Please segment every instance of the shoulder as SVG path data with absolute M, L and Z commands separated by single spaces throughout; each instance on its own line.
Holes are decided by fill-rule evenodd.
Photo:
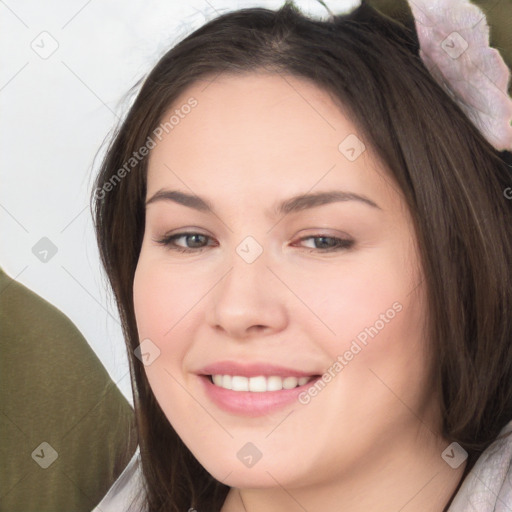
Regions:
M 447 512 L 467 512 L 471 511 L 488 512 L 509 510 L 512 503 L 512 420 L 501 431 L 498 437 L 480 456 L 471 470 L 466 477 Z
M 140 452 L 138 446 L 133 457 L 99 504 L 94 508 L 92 512 L 117 512 L 121 510 L 125 512 L 142 512 L 140 500 L 143 494 L 143 481 L 142 472 L 140 466 Z

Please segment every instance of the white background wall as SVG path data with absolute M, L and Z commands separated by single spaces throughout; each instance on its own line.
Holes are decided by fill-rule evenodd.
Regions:
M 285 0 L 237 1 L 227 0 L 48 0 L 44 2 L 1 0 L 0 7 L 0 264 L 6 272 L 56 306 L 70 318 L 84 335 L 126 397 L 132 403 L 127 361 L 117 313 L 100 266 L 89 207 L 89 198 L 93 180 L 102 152 L 94 159 L 105 137 L 130 105 L 125 96 L 129 88 L 146 73 L 172 45 L 213 17 L 236 8 L 260 6 L 277 9 Z M 296 4 L 305 12 L 318 17 L 326 16 L 326 10 L 315 1 L 296 0 Z M 325 0 L 331 11 L 339 13 L 360 3 L 354 0 Z M 45 254 L 48 242 L 35 246 L 44 237 L 50 240 L 57 252 Z

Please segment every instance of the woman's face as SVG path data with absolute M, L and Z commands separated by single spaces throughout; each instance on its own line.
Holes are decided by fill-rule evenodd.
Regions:
M 145 233 L 134 281 L 134 303 L 146 374 L 156 399 L 179 436 L 209 473 L 227 485 L 239 487 L 302 486 L 356 474 L 394 454 L 421 453 L 425 424 L 437 430 L 437 408 L 430 389 L 425 333 L 425 291 L 412 222 L 398 189 L 355 126 L 320 88 L 296 77 L 258 74 L 225 76 L 194 84 L 178 99 L 164 119 L 177 116 L 152 149 L 149 160 Z

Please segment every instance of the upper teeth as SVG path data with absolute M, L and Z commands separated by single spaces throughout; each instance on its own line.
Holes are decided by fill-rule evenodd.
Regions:
M 284 389 L 291 389 L 305 384 L 314 377 L 302 377 L 298 378 L 292 376 L 283 378 L 278 376 L 272 376 L 268 377 L 262 376 L 250 377 L 226 375 L 212 375 L 213 383 L 218 386 L 227 389 L 237 391 L 250 391 L 254 392 L 277 391 Z

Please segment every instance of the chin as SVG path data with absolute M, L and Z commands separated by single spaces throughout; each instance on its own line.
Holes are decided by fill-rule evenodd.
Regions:
M 196 457 L 204 468 L 218 481 L 231 487 L 244 488 L 252 488 L 273 487 L 279 485 L 292 487 L 299 484 L 301 477 L 300 472 L 307 473 L 306 469 L 300 467 L 304 461 L 286 459 L 284 451 L 278 452 L 279 460 L 271 459 L 265 461 L 264 455 L 250 467 L 242 462 L 246 453 L 251 452 L 251 447 L 241 448 L 247 445 L 235 440 L 236 448 L 231 449 L 226 447 L 225 451 L 220 450 L 205 457 L 204 451 L 201 457 Z M 303 475 L 307 480 L 307 474 Z

